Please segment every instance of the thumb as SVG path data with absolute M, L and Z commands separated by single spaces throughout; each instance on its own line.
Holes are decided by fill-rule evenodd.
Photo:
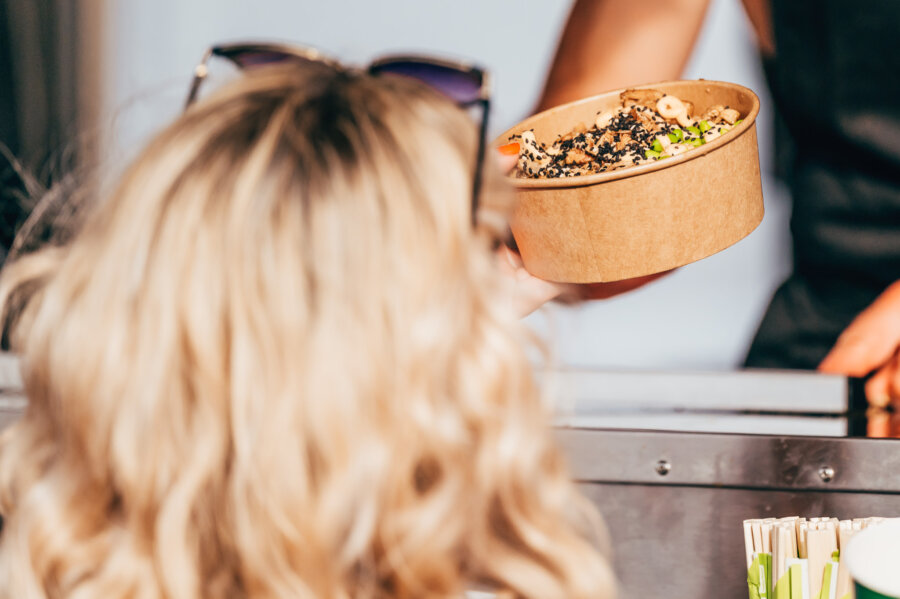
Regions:
M 496 164 L 502 173 L 508 173 L 514 169 L 518 160 L 518 155 L 506 155 L 497 153 L 495 159 Z

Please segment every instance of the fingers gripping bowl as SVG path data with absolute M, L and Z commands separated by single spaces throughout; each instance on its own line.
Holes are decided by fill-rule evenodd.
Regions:
M 615 281 L 666 271 L 698 260 L 729 247 L 753 231 L 763 218 L 763 206 L 756 129 L 759 100 L 750 89 L 731 83 L 700 80 L 666 82 L 631 88 L 657 90 L 692 104 L 696 115 L 720 105 L 739 111 L 741 118 L 727 133 L 678 155 L 594 174 L 547 178 L 509 177 L 517 191 L 518 199 L 511 222 L 512 231 L 528 272 L 551 281 L 581 283 Z M 523 132 L 532 131 L 536 141 L 550 146 L 556 139 L 593 122 L 601 115 L 620 106 L 620 95 L 627 90 L 618 90 L 556 107 L 533 116 L 500 135 L 494 142 L 497 147 L 520 138 Z

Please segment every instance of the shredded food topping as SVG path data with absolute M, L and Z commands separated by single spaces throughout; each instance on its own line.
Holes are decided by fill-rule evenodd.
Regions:
M 620 95 L 620 106 L 612 110 L 600 112 L 590 128 L 582 124 L 569 133 L 560 136 L 549 146 L 536 140 L 532 129 L 510 137 L 510 141 L 518 144 L 517 176 L 531 178 L 550 178 L 569 177 L 600 173 L 665 159 L 682 153 L 709 142 L 726 133 L 741 122 L 741 115 L 736 109 L 720 105 L 710 107 L 698 118 L 693 116 L 694 108 L 691 103 L 653 89 L 627 90 Z

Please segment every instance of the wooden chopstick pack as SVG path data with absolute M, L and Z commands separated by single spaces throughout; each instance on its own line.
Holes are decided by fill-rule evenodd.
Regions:
M 841 566 L 840 553 L 854 533 L 886 519 L 877 517 L 842 520 L 825 517 L 805 518 L 794 516 L 782 518 L 750 519 L 743 522 L 748 578 L 749 599 L 852 599 L 852 583 L 847 568 Z

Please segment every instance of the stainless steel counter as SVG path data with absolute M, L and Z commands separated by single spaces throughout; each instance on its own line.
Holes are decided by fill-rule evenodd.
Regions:
M 0 429 L 4 428 L 20 417 L 27 403 L 22 391 L 22 382 L 20 377 L 18 360 L 10 354 L 0 352 Z
M 828 436 L 854 436 L 865 432 L 864 410 L 865 406 L 861 381 L 839 376 L 800 371 L 756 370 L 727 372 L 556 370 L 542 375 L 541 380 L 547 394 L 555 403 L 558 423 L 565 426 L 707 432 Z
M 573 473 L 606 520 L 614 545 L 614 561 L 624 599 L 642 599 L 652 597 L 688 597 L 743 598 L 747 593 L 742 524 L 743 519 L 799 515 L 808 517 L 826 515 L 844 519 L 871 515 L 900 517 L 900 440 L 846 439 L 779 436 L 573 429 L 559 429 L 559 438 L 568 453 Z

